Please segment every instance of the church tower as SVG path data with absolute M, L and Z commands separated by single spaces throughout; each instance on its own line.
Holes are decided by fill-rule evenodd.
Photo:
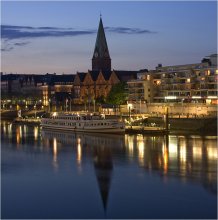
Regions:
M 100 19 L 97 36 L 95 45 L 94 52 L 92 59 L 92 70 L 95 71 L 100 71 L 98 70 L 107 71 L 111 71 L 111 59 L 110 57 L 106 39 L 103 25 L 101 17 L 100 18 Z

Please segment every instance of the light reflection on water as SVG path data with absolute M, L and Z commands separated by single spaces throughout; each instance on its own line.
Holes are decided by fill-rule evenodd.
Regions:
M 56 185 L 49 176 L 53 170 L 61 179 L 59 185 L 66 181 L 70 182 L 73 174 L 74 181 L 81 176 L 87 180 L 87 187 L 93 186 L 89 181 L 95 176 L 103 207 L 104 213 L 107 213 L 108 218 L 180 218 L 185 217 L 192 218 L 210 218 L 216 216 L 217 174 L 217 138 L 213 136 L 173 136 L 123 135 L 88 134 L 47 130 L 41 130 L 39 126 L 13 125 L 10 123 L 2 122 L 1 126 L 2 144 L 2 174 L 3 182 L 2 186 L 4 191 L 2 202 L 2 210 L 3 216 L 10 218 L 16 217 L 17 218 L 27 217 L 38 218 L 102 218 L 107 217 L 100 211 L 95 211 L 87 209 L 87 213 L 83 211 L 84 205 L 73 204 L 78 206 L 78 214 L 74 209 L 73 213 L 67 210 L 61 215 L 49 213 L 52 209 L 52 203 L 55 202 L 51 200 L 51 208 L 47 207 L 47 216 L 42 210 L 41 215 L 33 211 L 30 213 L 22 214 L 14 207 L 6 208 L 14 197 L 20 197 L 19 193 L 10 194 L 11 192 L 8 187 L 12 184 L 8 179 L 10 173 L 16 187 L 16 180 L 26 173 L 23 170 L 30 166 L 30 172 L 34 173 L 36 170 L 40 173 L 46 173 L 47 182 Z M 202 197 L 197 198 L 206 202 L 207 206 L 203 203 L 185 214 L 180 212 L 180 207 L 185 205 L 183 201 L 173 208 L 175 210 L 164 211 L 158 206 L 160 213 L 150 213 L 140 206 L 146 203 L 146 198 L 156 184 L 158 188 L 157 187 L 153 193 L 151 198 L 156 201 L 155 205 L 162 204 L 159 200 L 168 196 L 173 193 L 174 187 L 179 187 L 178 190 L 189 196 L 191 200 L 202 193 Z M 119 186 L 126 177 L 129 190 L 125 196 L 134 200 L 134 207 L 129 207 L 127 201 L 125 209 L 117 201 L 123 201 L 115 196 L 123 191 Z M 11 164 L 19 161 L 20 170 L 16 170 L 11 171 Z M 29 157 L 35 161 L 38 167 L 33 167 L 27 162 Z M 84 199 L 94 204 L 98 204 L 95 199 L 93 202 L 86 194 L 83 194 Z M 176 204 L 178 197 L 171 197 L 172 206 Z M 143 187 L 149 181 L 153 183 L 150 189 Z M 39 201 L 44 196 L 36 193 L 33 197 L 38 197 Z M 18 151 L 22 154 L 22 160 L 18 160 L 19 156 Z M 60 195 L 62 191 L 71 189 L 61 187 Z M 78 172 L 78 177 L 74 172 L 74 166 Z M 166 184 L 171 187 L 165 192 Z M 77 187 L 77 193 L 83 189 L 81 185 L 81 190 Z M 140 197 L 141 193 L 147 195 L 144 197 Z M 194 188 L 193 192 L 188 188 Z M 24 200 L 24 204 L 30 202 Z M 186 188 L 181 184 L 185 184 Z

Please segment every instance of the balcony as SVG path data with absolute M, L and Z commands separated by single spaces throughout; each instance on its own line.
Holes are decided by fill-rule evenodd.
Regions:
M 216 91 L 208 91 L 208 96 L 217 96 L 218 94 L 218 92 Z
M 217 89 L 217 84 L 209 84 L 208 87 L 208 89 Z

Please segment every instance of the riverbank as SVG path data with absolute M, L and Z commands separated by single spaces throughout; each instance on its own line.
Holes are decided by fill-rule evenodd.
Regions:
M 18 117 L 18 111 L 16 110 L 3 110 L 5 111 L 1 111 L 0 114 L 1 120 L 12 120 L 12 121 L 16 118 Z M 21 113 L 23 118 L 34 118 L 41 117 L 47 112 L 40 110 L 34 111 L 36 110 L 29 111 L 23 110 Z
M 191 133 L 189 132 L 199 133 L 212 134 L 217 135 L 217 118 L 213 117 L 209 118 L 169 118 L 169 128 L 170 132 L 177 133 Z M 147 119 L 148 123 L 155 123 L 160 125 L 163 124 L 163 119 L 159 117 L 151 117 Z
M 169 117 L 169 132 L 175 134 L 179 133 L 183 133 L 210 134 L 217 135 L 217 119 L 216 117 L 212 117 L 190 118 L 173 118 Z M 40 117 L 46 113 L 43 111 L 23 111 L 21 115 L 25 118 L 29 118 Z M 17 116 L 17 111 L 4 111 L 2 112 L 1 113 L 1 120 L 8 120 L 13 121 Z M 145 121 L 149 124 L 153 123 L 155 124 L 159 127 L 164 127 L 164 124 L 163 117 L 148 117 Z M 115 115 L 106 115 L 106 118 L 121 118 L 121 116 Z M 128 118 L 127 115 L 126 117 L 122 117 L 122 119 L 124 119 Z

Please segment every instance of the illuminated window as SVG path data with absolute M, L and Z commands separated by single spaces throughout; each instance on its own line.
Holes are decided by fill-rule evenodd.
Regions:
M 218 74 L 218 70 L 216 70 L 216 74 Z
M 161 83 L 160 79 L 159 81 L 158 79 L 156 82 L 157 85 L 160 85 Z
M 187 83 L 191 83 L 189 82 L 191 81 L 189 77 L 187 80 Z
M 150 75 L 147 75 L 147 80 L 150 80 Z
M 208 77 L 210 74 L 210 70 L 208 70 L 207 73 Z

